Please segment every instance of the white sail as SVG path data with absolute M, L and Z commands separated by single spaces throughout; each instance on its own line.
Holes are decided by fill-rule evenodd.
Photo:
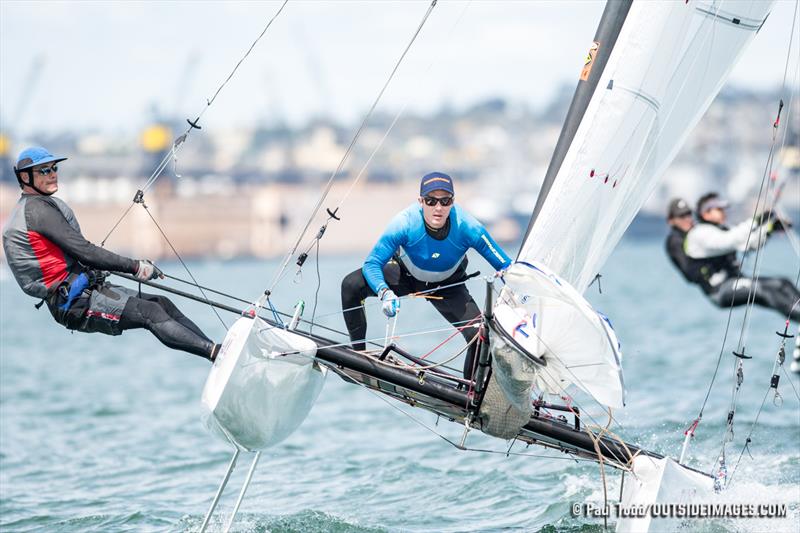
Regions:
M 494 320 L 507 335 L 493 337 L 492 353 L 495 357 L 493 366 L 499 383 L 509 399 L 519 410 L 530 404 L 530 389 L 535 385 L 540 391 L 560 395 L 573 383 L 605 405 L 617 408 L 624 407 L 624 389 L 619 342 L 609 320 L 594 310 L 588 302 L 568 284 L 544 267 L 518 262 L 508 269 L 504 277 L 506 286 L 493 309 Z M 527 365 L 514 365 L 511 352 L 519 348 L 545 362 L 545 366 Z M 526 381 L 529 385 L 527 391 L 518 384 Z M 527 392 L 524 398 L 518 390 Z
M 518 260 L 544 264 L 583 293 L 653 189 L 687 136 L 706 110 L 724 82 L 736 59 L 761 26 L 772 5 L 771 1 L 690 1 L 686 2 L 634 2 L 580 125 L 538 215 L 521 248 Z
M 620 349 L 609 322 L 580 297 L 595 276 L 722 85 L 737 58 L 762 25 L 773 2 L 767 1 L 689 1 L 681 2 L 634 1 L 627 12 L 609 17 L 608 28 L 623 20 L 615 41 L 595 43 L 593 51 L 612 48 L 598 78 L 593 93 L 585 91 L 591 84 L 580 85 L 562 133 L 531 224 L 515 264 L 531 268 L 513 268 L 495 306 L 495 315 L 506 318 L 495 322 L 507 338 L 514 335 L 519 322 L 536 314 L 540 325 L 561 323 L 558 329 L 581 323 L 580 347 L 554 341 L 552 327 L 531 329 L 525 342 L 498 343 L 492 348 L 498 385 L 505 389 L 507 400 L 519 408 L 524 383 L 537 384 L 544 392 L 555 392 L 573 383 L 605 405 L 620 407 L 624 400 Z M 549 297 L 540 272 L 550 272 L 558 282 L 559 302 Z M 544 361 L 545 367 L 522 366 L 510 354 Z M 585 81 L 592 71 L 585 69 L 581 79 Z M 502 375 L 506 367 L 515 372 Z M 537 299 L 537 290 L 545 295 Z M 561 284 L 575 289 L 572 293 Z

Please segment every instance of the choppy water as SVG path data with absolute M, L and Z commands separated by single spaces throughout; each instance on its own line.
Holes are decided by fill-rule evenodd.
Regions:
M 0 360 L 0 530 L 9 531 L 190 531 L 198 528 L 230 458 L 229 448 L 206 433 L 200 422 L 200 395 L 209 365 L 204 360 L 165 349 L 146 332 L 127 332 L 120 338 L 70 333 L 59 327 L 5 275 L 0 278 L 2 338 Z M 553 457 L 541 458 L 460 452 L 365 390 L 330 376 L 315 408 L 296 434 L 264 454 L 234 527 L 235 531 L 454 531 L 485 530 L 602 531 L 602 520 L 570 517 L 570 502 L 602 502 L 603 490 L 598 466 L 531 448 L 526 451 Z M 628 408 L 615 414 L 625 438 L 664 453 L 679 454 L 683 431 L 697 414 L 720 351 L 728 313 L 713 308 L 695 288 L 684 285 L 667 261 L 660 242 L 623 243 L 602 273 L 602 295 L 593 287 L 589 292 L 593 304 L 612 318 L 623 344 Z M 709 531 L 797 531 L 800 516 L 800 381 L 782 374 L 779 389 L 786 401 L 778 408 L 768 396 L 750 447 L 722 501 L 789 504 L 790 514 L 785 519 L 694 522 L 691 528 Z M 770 381 L 782 320 L 775 312 L 756 310 L 746 344 L 754 359 L 747 362 L 730 456 L 737 457 Z M 732 383 L 731 334 L 719 378 L 690 451 L 692 465 L 708 470 L 719 452 Z M 255 299 L 276 271 L 274 262 L 192 263 L 193 273 L 202 283 Z M 339 281 L 361 258 L 340 257 L 324 260 L 317 315 L 332 328 L 344 328 L 339 314 Z M 275 293 L 275 303 L 287 310 L 300 295 L 308 302 L 306 316 L 311 315 L 316 276 L 311 259 L 297 285 L 290 274 Z M 446 325 L 425 301 L 404 303 L 399 332 Z M 795 276 L 799 265 L 785 241 L 768 246 L 766 272 Z M 225 331 L 206 305 L 181 302 L 181 307 L 213 336 L 220 339 Z M 213 527 L 218 529 L 232 507 L 248 462 L 242 459 Z M 472 432 L 467 444 L 505 451 L 506 444 Z M 406 346 L 421 351 L 450 332 L 444 331 L 427 338 L 409 337 Z M 385 331 L 378 310 L 370 309 L 370 335 L 381 338 Z M 462 428 L 442 421 L 436 429 L 458 441 Z M 619 493 L 619 474 L 608 472 L 609 494 Z M 472 292 L 482 300 L 482 281 L 472 281 Z M 436 420 L 425 412 L 411 413 L 431 425 Z M 744 312 L 736 310 L 733 321 L 735 334 Z M 180 276 L 179 264 L 169 264 L 165 270 Z M 222 315 L 229 325 L 234 316 Z

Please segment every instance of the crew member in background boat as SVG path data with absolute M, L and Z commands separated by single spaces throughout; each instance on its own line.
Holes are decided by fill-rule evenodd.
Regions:
M 690 259 L 686 254 L 684 248 L 686 236 L 689 230 L 693 229 L 694 223 L 692 215 L 692 211 L 687 202 L 681 198 L 676 198 L 671 201 L 668 208 L 667 222 L 671 229 L 666 241 L 666 248 L 668 256 L 687 281 L 694 281 L 688 276 Z
M 3 246 L 10 270 L 25 293 L 41 300 L 37 308 L 45 302 L 56 321 L 71 330 L 118 335 L 124 330 L 141 328 L 148 329 L 166 346 L 191 353 L 213 361 L 219 349 L 196 325 L 187 318 L 165 297 L 143 293 L 107 283 L 104 279 L 106 270 L 132 274 L 142 281 L 164 276 L 151 261 L 129 259 L 96 246 L 85 239 L 73 212 L 61 199 L 52 196 L 58 189 L 58 163 L 68 158 L 54 156 L 42 147 L 30 147 L 21 152 L 14 171 L 23 192 L 3 231 Z
M 346 325 L 355 350 L 364 350 L 367 325 L 363 304 L 367 297 L 378 296 L 382 303 L 382 310 L 387 317 L 394 317 L 400 308 L 400 297 L 423 291 L 435 291 L 425 293 L 431 303 L 443 317 L 459 329 L 469 344 L 479 331 L 475 326 L 481 312 L 463 282 L 468 278 L 466 252 L 473 247 L 498 271 L 511 265 L 509 257 L 492 238 L 480 222 L 454 203 L 453 179 L 445 173 L 433 172 L 422 177 L 419 200 L 394 217 L 360 269 L 348 274 L 342 282 L 342 303 Z M 476 343 L 472 342 L 464 362 L 464 376 L 468 379 L 472 377 Z
M 789 223 L 773 215 L 760 216 L 754 221 L 747 220 L 731 228 L 725 225 L 727 218 L 725 209 L 729 206 L 717 193 L 708 193 L 699 199 L 696 211 L 699 222 L 687 233 L 685 249 L 689 259 L 689 278 L 699 285 L 715 304 L 721 307 L 733 307 L 746 304 L 751 296 L 755 304 L 773 309 L 794 321 L 800 322 L 800 304 L 795 305 L 800 299 L 800 292 L 790 280 L 783 278 L 759 276 L 756 281 L 742 274 L 737 257 L 737 251 L 755 250 L 764 245 L 769 236 L 788 227 Z
M 686 236 L 685 249 L 689 259 L 689 268 L 685 274 L 688 279 L 698 284 L 715 304 L 721 307 L 734 307 L 746 304 L 749 297 L 757 305 L 773 309 L 795 322 L 800 322 L 800 291 L 791 281 L 785 278 L 759 276 L 755 281 L 749 277 L 742 275 L 737 257 L 737 251 L 755 250 L 764 245 L 769 236 L 790 226 L 789 222 L 770 214 L 760 216 L 754 221 L 745 221 L 731 228 L 726 227 L 726 209 L 728 205 L 717 193 L 711 192 L 699 198 L 696 211 L 699 223 L 691 229 Z M 800 373 L 800 331 L 798 331 L 791 369 Z

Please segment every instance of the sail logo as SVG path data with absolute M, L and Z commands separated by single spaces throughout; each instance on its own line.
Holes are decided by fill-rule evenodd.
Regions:
M 434 252 L 431 256 L 432 259 L 436 259 L 440 257 L 440 253 L 436 252 Z
M 525 331 L 526 327 L 530 325 L 534 330 L 536 327 L 536 318 L 537 316 L 535 312 L 532 316 L 526 316 L 517 324 L 512 333 L 512 338 L 515 338 L 518 332 L 526 338 L 530 337 L 529 333 Z
M 586 81 L 590 74 L 592 69 L 593 63 L 600 45 L 600 42 L 595 41 L 591 45 L 586 58 L 584 66 L 581 72 L 580 79 L 582 81 Z

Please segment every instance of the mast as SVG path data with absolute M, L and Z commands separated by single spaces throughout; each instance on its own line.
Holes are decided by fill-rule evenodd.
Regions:
M 523 239 L 526 240 L 543 205 L 586 111 L 625 21 L 633 0 L 608 0 L 595 35 L 594 40 L 581 75 L 539 193 L 535 207 Z

